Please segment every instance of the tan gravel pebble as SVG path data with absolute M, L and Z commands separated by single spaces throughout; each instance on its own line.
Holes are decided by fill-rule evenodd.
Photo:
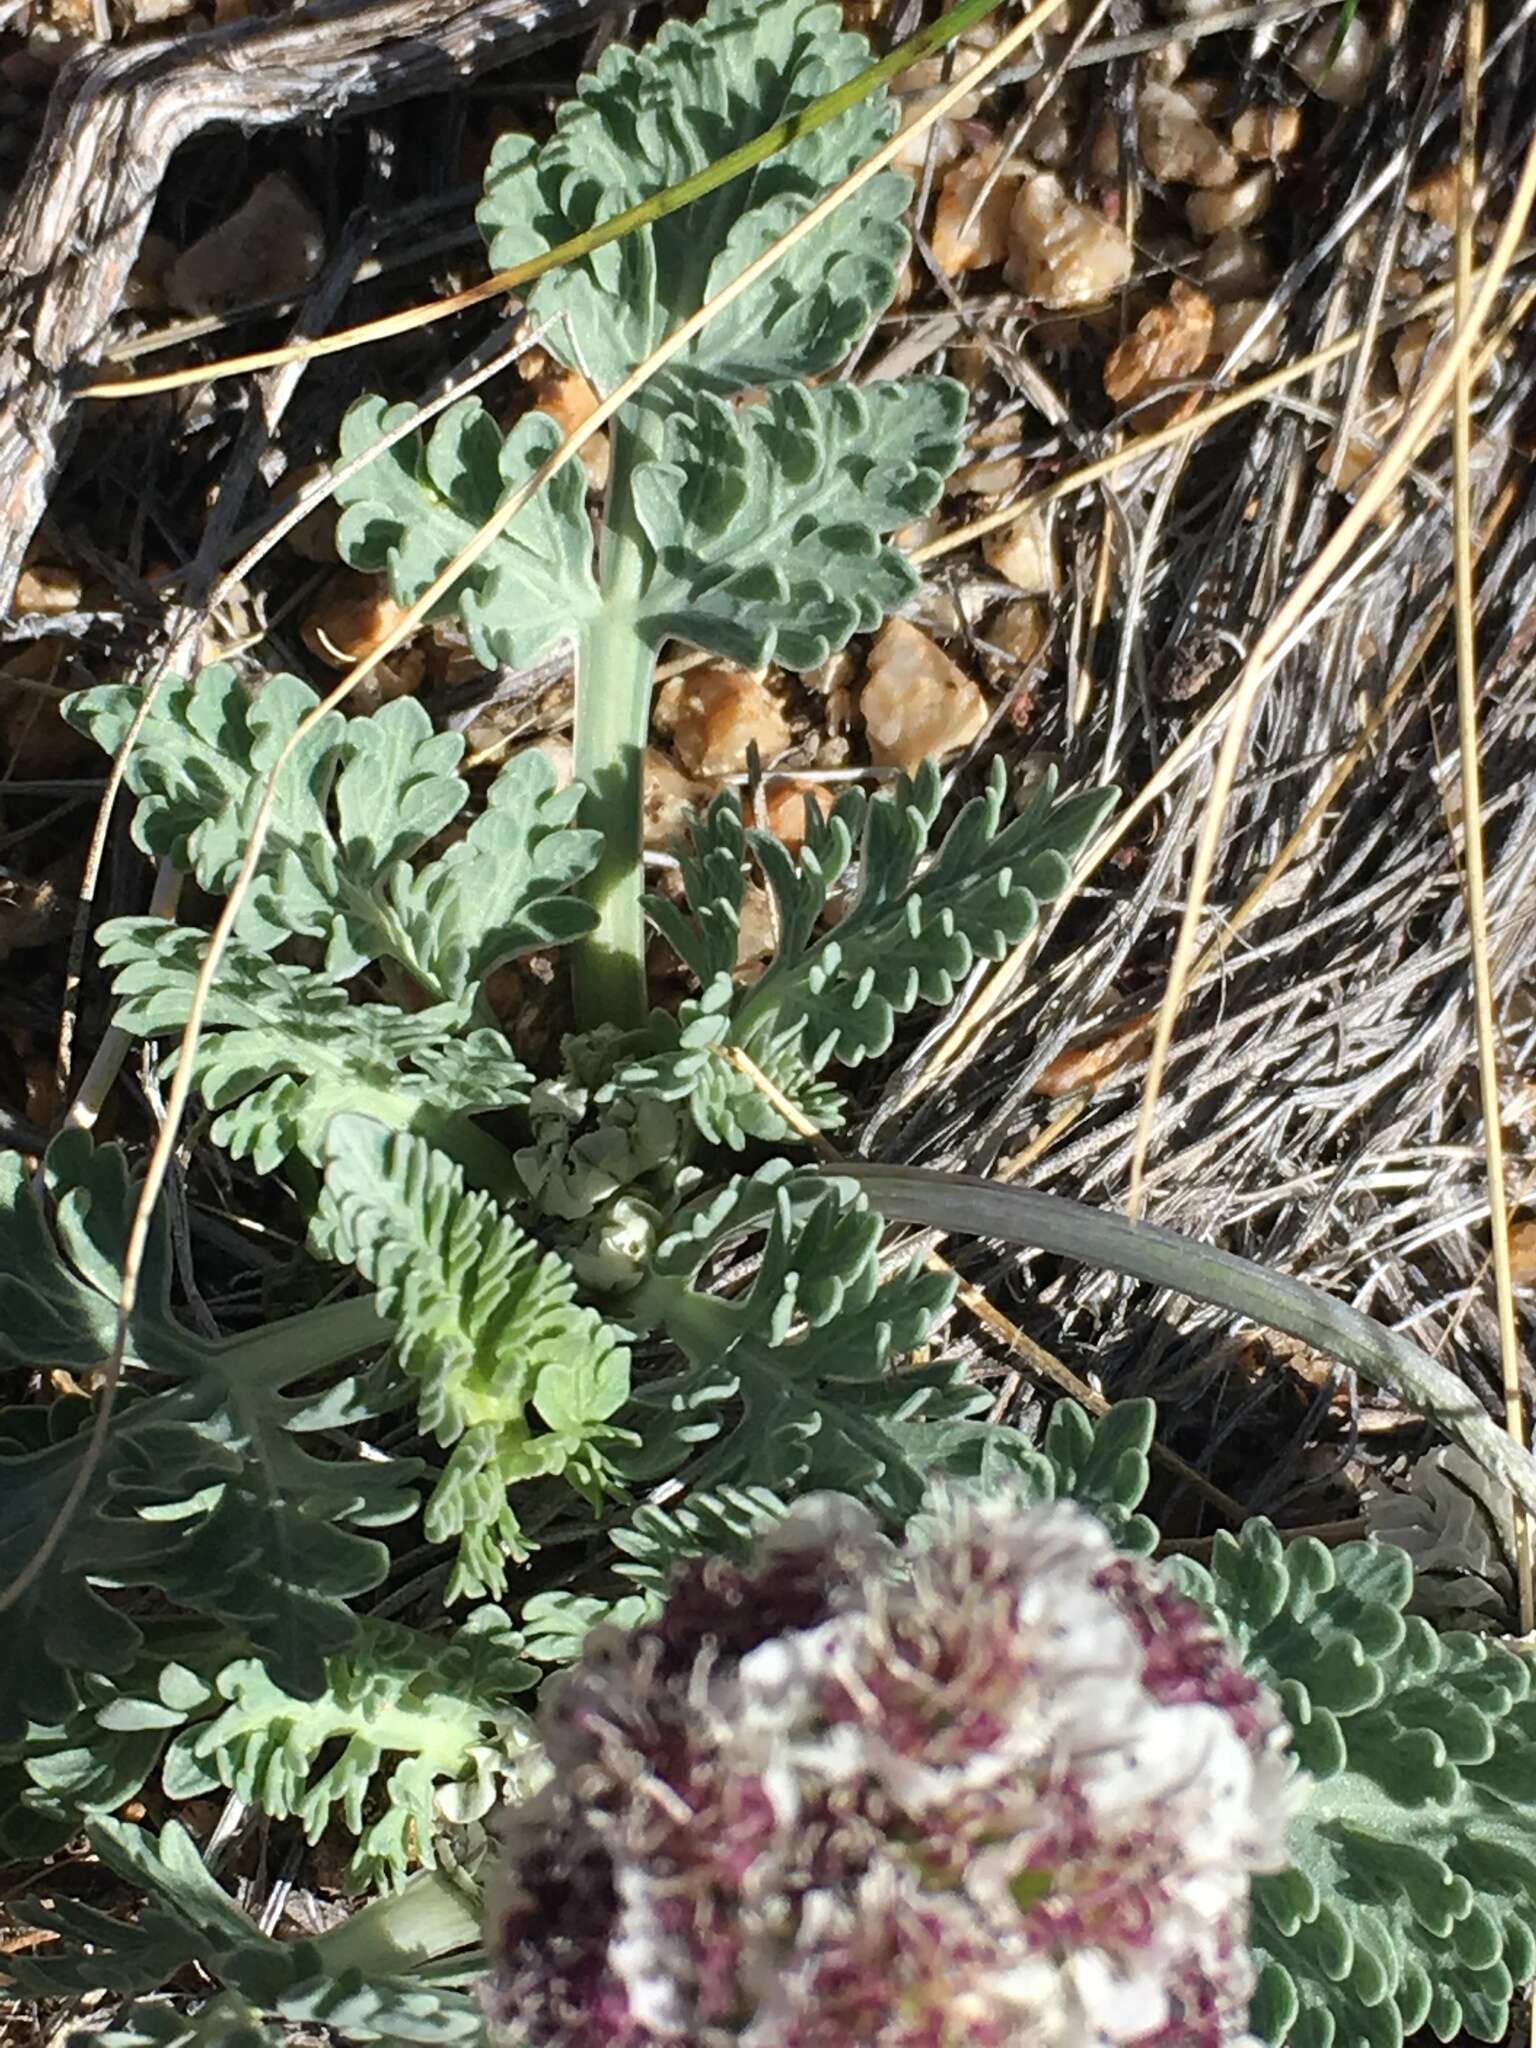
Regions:
M 1048 607 L 1038 598 L 1025 598 L 1005 604 L 988 622 L 984 637 L 989 644 L 1002 652 L 1021 668 L 1027 668 L 1036 660 L 1048 641 L 1050 629 Z
M 1290 106 L 1261 106 L 1244 110 L 1235 117 L 1231 129 L 1231 146 L 1237 155 L 1251 161 L 1274 161 L 1293 152 L 1300 146 L 1302 131 L 1301 109 Z
M 1450 163 L 1441 166 L 1413 185 L 1405 196 L 1408 209 L 1426 216 L 1436 225 L 1449 231 L 1455 230 L 1458 213 L 1458 181 L 1456 164 Z
M 797 781 L 774 781 L 762 791 L 754 823 L 760 822 L 792 853 L 798 853 L 804 846 L 806 835 L 806 807 L 808 803 L 824 817 L 830 814 L 835 800 L 834 793 L 827 785 Z
M 1260 296 L 1233 300 L 1216 306 L 1210 336 L 1209 357 L 1218 359 L 1226 357 L 1236 346 L 1269 302 Z M 1272 319 L 1249 345 L 1243 357 L 1244 366 L 1256 368 L 1271 364 L 1279 357 L 1282 339 L 1281 323 Z
M 1055 587 L 1055 569 L 1044 517 L 1036 510 L 1023 513 L 1018 519 L 986 536 L 983 543 L 984 558 L 999 576 L 1027 595 L 1049 594 Z
M 1358 12 L 1348 25 L 1336 55 L 1332 48 L 1338 32 L 1338 17 L 1331 13 L 1304 38 L 1290 59 L 1292 67 L 1316 95 L 1336 105 L 1351 106 L 1360 104 L 1367 94 L 1378 55 L 1375 39 Z
M 1008 254 L 1010 214 L 1023 176 L 1022 166 L 1010 166 L 998 175 L 967 227 L 971 210 L 1000 154 L 1000 145 L 994 143 L 948 167 L 940 184 L 931 243 L 935 263 L 948 276 L 1000 264 Z
M 331 668 L 344 671 L 373 652 L 404 616 L 404 609 L 391 597 L 382 578 L 342 569 L 326 579 L 299 630 L 306 647 Z M 354 715 L 418 689 L 427 665 L 425 647 L 410 641 L 390 652 L 353 692 L 347 708 Z
M 1019 190 L 1010 218 L 1010 251 L 1004 275 L 1010 283 L 1046 307 L 1059 310 L 1102 303 L 1130 278 L 1135 255 L 1125 233 L 1101 212 L 1073 201 L 1061 177 L 1047 171 L 1026 181 Z
M 642 827 L 644 847 L 650 851 L 669 851 L 682 836 L 688 813 L 705 807 L 714 792 L 712 786 L 695 781 L 683 773 L 670 756 L 653 746 L 646 750 L 643 761 Z
M 23 569 L 17 581 L 12 609 L 15 615 L 40 614 L 55 616 L 80 609 L 82 588 L 78 575 L 67 566 L 38 562 Z
M 1167 384 L 1195 374 L 1210 352 L 1215 310 L 1211 299 L 1203 292 L 1175 278 L 1166 304 L 1150 307 L 1133 331 L 1111 353 L 1102 375 L 1105 392 L 1116 404 L 1125 404 Z
M 564 434 L 569 434 L 584 424 L 599 404 L 598 394 L 588 380 L 577 371 L 549 361 L 547 367 L 533 379 L 535 408 L 549 415 Z M 599 491 L 606 487 L 610 465 L 610 450 L 606 431 L 601 430 L 582 446 L 580 454 L 591 487 Z
M 746 771 L 753 742 L 764 765 L 770 765 L 790 745 L 791 735 L 779 703 L 761 678 L 747 670 L 719 662 L 688 670 L 665 685 L 656 702 L 656 724 L 671 733 L 677 761 L 688 775 L 718 777 Z
M 1198 190 L 1191 193 L 1186 205 L 1186 215 L 1193 233 L 1206 240 L 1226 231 L 1246 228 L 1266 215 L 1273 197 L 1275 182 L 1273 170 L 1267 166 L 1220 190 Z
M 1273 279 L 1273 264 L 1269 251 L 1262 242 L 1236 228 L 1219 231 L 1210 241 L 1201 258 L 1200 282 L 1215 300 L 1245 298 L 1267 291 Z
M 1023 453 L 1015 452 L 999 455 L 982 455 L 954 472 L 950 480 L 950 491 L 988 497 L 999 496 L 1016 489 L 1023 480 L 1026 465 Z
M 925 759 L 941 757 L 969 744 L 985 728 L 989 710 L 979 687 L 927 634 L 907 620 L 895 617 L 882 629 L 871 649 L 859 701 L 872 761 L 913 774 Z
M 1237 158 L 1208 123 L 1187 86 L 1169 86 L 1153 82 L 1143 87 L 1137 102 L 1138 144 L 1148 168 L 1163 183 L 1192 184 L 1199 187 L 1220 187 L 1233 183 L 1239 171 Z
M 294 181 L 282 172 L 263 177 L 238 209 L 182 252 L 168 272 L 164 286 L 167 303 L 187 313 L 215 311 L 260 297 L 298 292 L 316 276 L 325 254 L 324 230 L 319 214 Z

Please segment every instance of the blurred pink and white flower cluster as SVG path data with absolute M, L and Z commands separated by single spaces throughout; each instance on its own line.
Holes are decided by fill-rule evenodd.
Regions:
M 659 1618 L 631 1632 L 596 1631 L 543 1708 L 551 1782 L 503 1824 L 507 1859 L 492 1911 L 487 2001 L 494 2032 L 522 2048 L 1230 2048 L 1242 2041 L 1253 1972 L 1245 1939 L 1250 1875 L 1285 1865 L 1287 1824 L 1300 1796 L 1278 1705 L 1243 1673 L 1225 1639 L 1149 1565 L 1118 1555 L 1101 1523 L 1077 1507 L 942 1493 L 895 1549 L 858 1504 L 835 1494 L 808 1499 L 743 1564 L 708 1558 L 678 1570 Z

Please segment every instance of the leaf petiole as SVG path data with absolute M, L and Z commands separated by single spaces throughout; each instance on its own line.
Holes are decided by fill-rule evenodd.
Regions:
M 596 926 L 574 949 L 574 999 L 579 1029 L 608 1024 L 625 1030 L 642 1024 L 646 1011 L 642 844 L 643 761 L 649 724 L 656 653 L 639 628 L 639 607 L 654 557 L 640 526 L 632 492 L 635 467 L 648 454 L 646 427 L 653 425 L 653 404 L 644 396 L 614 421 L 607 519 L 602 538 L 600 579 L 604 600 L 577 635 L 574 772 L 585 792 L 579 822 L 599 835 L 599 859 L 581 889 L 596 914 Z

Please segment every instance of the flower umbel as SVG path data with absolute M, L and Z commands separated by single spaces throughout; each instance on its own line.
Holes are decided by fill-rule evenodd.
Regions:
M 527 2048 L 962 2048 L 1233 2048 L 1253 1983 L 1245 1936 L 1250 1873 L 1282 1867 L 1298 1787 L 1278 1706 L 1244 1675 L 1220 1634 L 1147 1565 L 1118 1556 L 1101 1524 L 1077 1507 L 943 1493 L 896 1550 L 855 1502 L 823 1495 L 805 1503 L 744 1564 L 699 1560 L 677 1573 L 660 1617 L 631 1633 L 597 1632 L 544 1709 L 552 1783 L 506 1822 L 506 1879 L 494 1907 L 487 1998 L 493 2021 Z

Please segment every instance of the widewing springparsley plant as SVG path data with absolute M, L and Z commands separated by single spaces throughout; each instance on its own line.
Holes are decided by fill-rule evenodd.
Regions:
M 472 794 L 461 748 L 414 700 L 319 721 L 279 776 L 272 826 L 212 989 L 194 1062 L 208 1140 L 239 1174 L 264 1178 L 304 1242 L 275 1311 L 221 1336 L 179 1309 L 171 1220 L 156 1218 L 128 1337 L 125 1383 L 80 1507 L 14 1611 L 0 1680 L 0 1835 L 11 1854 L 44 1857 L 77 1835 L 147 1902 L 137 1925 L 70 1901 L 24 1909 L 56 1941 L 5 1963 L 29 1996 L 130 1998 L 104 2048 L 264 2043 L 263 2016 L 365 2042 L 483 2040 L 474 1913 L 461 1893 L 498 1803 L 519 1816 L 490 1940 L 492 2017 L 515 2039 L 811 2043 L 1076 2042 L 1226 2048 L 1244 2025 L 1289 2048 L 1395 2048 L 1419 2024 L 1495 2041 L 1536 1961 L 1536 1709 L 1520 1659 L 1405 1618 L 1408 1570 L 1247 1529 L 1177 1596 L 1145 1566 L 1148 1409 L 1122 1406 L 1096 1427 L 1062 1404 L 1038 1449 L 986 1419 L 987 1395 L 931 1346 L 952 1285 L 918 1258 L 892 1265 L 859 1183 L 809 1161 L 801 1134 L 840 1126 L 838 1071 L 884 1055 L 901 1020 L 1028 936 L 1110 799 L 1046 786 L 1010 816 L 1000 767 L 943 828 L 934 770 L 811 813 L 797 854 L 722 797 L 688 827 L 678 900 L 642 897 L 638 783 L 657 648 L 674 639 L 740 661 L 809 669 L 909 597 L 916 578 L 888 536 L 932 508 L 961 447 L 963 393 L 943 378 L 858 386 L 833 374 L 894 291 L 908 183 L 878 176 L 615 415 L 610 485 L 596 529 L 574 463 L 537 494 L 446 600 L 487 665 L 575 648 L 578 782 L 569 790 L 529 751 Z M 612 46 L 540 143 L 509 136 L 494 156 L 479 217 L 498 266 L 539 252 L 698 168 L 860 70 L 869 52 L 821 0 L 719 0 L 639 53 Z M 0 1578 L 25 1567 L 80 1476 L 92 1406 L 74 1390 L 111 1350 L 136 1185 L 121 1150 L 69 1131 L 35 1177 L 15 1158 L 0 1169 L 0 1360 L 34 1397 L 0 1413 Z M 606 392 L 892 131 L 885 98 L 871 98 L 710 196 L 542 280 L 531 299 L 547 345 Z M 231 890 L 280 749 L 317 700 L 302 678 L 216 667 L 160 690 L 127 764 L 136 842 L 218 898 Z M 366 463 L 342 490 L 341 550 L 414 599 L 557 441 L 539 412 L 503 428 L 473 401 Z M 315 1941 L 275 1940 L 235 1906 L 174 1817 L 155 1836 L 120 1817 L 126 1803 L 214 1794 L 352 1848 L 363 1910 Z M 206 932 L 130 916 L 98 934 L 125 1031 L 178 1054 Z M 538 1073 L 512 1051 L 486 991 L 498 966 L 570 949 L 579 1028 Z M 772 892 L 777 948 L 750 985 L 736 971 L 749 864 Z M 140 703 L 113 685 L 77 696 L 68 715 L 116 753 Z M 679 1006 L 646 1009 L 645 917 L 692 979 Z M 378 396 L 348 414 L 342 452 L 363 454 L 399 415 Z M 1313 1785 L 1288 1848 L 1283 1719 Z M 538 1734 L 524 1707 L 544 1671 L 576 1663 Z
M 1051 785 L 1007 819 L 1001 767 L 935 844 L 941 792 L 933 770 L 812 817 L 797 857 L 722 796 L 690 830 L 682 904 L 642 900 L 638 780 L 657 647 L 674 636 L 739 659 L 813 666 L 912 592 L 916 575 L 885 535 L 932 507 L 961 448 L 963 391 L 943 378 L 864 387 L 803 380 L 836 364 L 894 291 L 909 181 L 879 176 L 617 415 L 601 533 L 592 532 L 580 466 L 566 466 L 499 538 L 449 598 L 484 661 L 531 661 L 564 639 L 577 657 L 577 789 L 561 791 L 535 754 L 510 761 L 467 826 L 457 736 L 435 733 L 415 700 L 319 724 L 283 772 L 274 824 L 208 1009 L 196 1059 L 214 1140 L 261 1170 L 324 1175 L 310 1245 L 356 1266 L 390 1319 L 422 1426 L 449 1456 L 432 1481 L 424 1533 L 459 1546 L 449 1594 L 498 1598 L 530 1543 L 514 1489 L 555 1477 L 587 1498 L 686 1468 L 695 1486 L 853 1484 L 905 1512 L 921 1497 L 926 1457 L 907 1425 L 968 1417 L 976 1401 L 948 1366 L 896 1380 L 892 1360 L 923 1342 L 949 1299 L 948 1284 L 917 1265 L 880 1278 L 878 1221 L 848 1183 L 748 1150 L 797 1143 L 794 1124 L 835 1129 L 844 1111 L 828 1071 L 880 1055 L 917 1002 L 946 1002 L 977 959 L 998 957 L 1028 934 L 1110 800 L 1104 791 L 1059 798 Z M 855 74 L 869 51 L 824 4 L 718 0 L 698 25 L 669 24 L 646 52 L 611 47 L 540 147 L 517 135 L 498 146 L 480 213 L 495 264 L 507 265 L 673 181 Z M 608 388 L 893 129 L 894 111 L 879 97 L 802 138 L 742 180 L 540 282 L 531 304 L 552 345 Z M 139 840 L 218 894 L 231 886 L 266 776 L 314 694 L 296 677 L 270 676 L 254 695 L 229 668 L 162 693 L 129 766 Z M 506 433 L 473 401 L 447 411 L 426 442 L 402 440 L 343 485 L 339 545 L 413 599 L 555 444 L 554 424 L 532 412 Z M 483 985 L 497 965 L 566 942 L 578 952 L 578 1033 L 555 1074 L 529 1073 L 494 1028 Z M 181 1032 L 204 943 L 198 930 L 127 918 L 101 933 L 126 1027 L 149 1037 Z M 735 976 L 749 860 L 766 876 L 778 912 L 776 955 L 751 987 Z M 676 1011 L 646 1013 L 641 917 L 645 907 L 699 987 Z M 137 709 L 132 691 L 112 686 L 75 699 L 71 715 L 113 748 Z M 664 1331 L 683 1369 L 631 1393 L 629 1339 Z M 736 1245 L 761 1254 L 755 1283 L 728 1300 L 709 1285 L 714 1262 Z M 347 417 L 343 453 L 365 450 L 395 413 L 371 398 Z M 510 1110 L 521 1127 L 509 1150 L 475 1120 Z M 290 936 L 313 942 L 305 964 L 269 957 Z

